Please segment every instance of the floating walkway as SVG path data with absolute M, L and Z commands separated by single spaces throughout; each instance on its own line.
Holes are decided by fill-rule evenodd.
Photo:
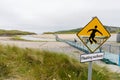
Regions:
M 103 59 L 101 61 L 105 62 L 106 64 L 110 64 L 119 65 L 120 67 L 120 55 L 118 52 L 117 54 L 109 52 L 109 51 L 104 50 L 104 47 L 106 47 L 106 45 L 104 45 L 101 47 L 96 51 L 94 52 L 103 52 L 105 54 Z M 86 46 L 83 46 L 85 45 L 80 42 L 71 41 L 67 40 L 60 39 L 56 34 L 55 37 L 56 35 L 56 40 L 59 41 L 64 42 L 82 51 L 86 53 L 87 54 L 89 54 L 90 53 Z M 109 47 L 108 45 L 107 47 Z

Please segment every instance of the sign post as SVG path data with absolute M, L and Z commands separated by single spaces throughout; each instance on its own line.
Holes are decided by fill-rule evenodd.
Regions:
M 91 80 L 92 78 L 92 74 L 91 76 L 92 72 L 92 61 L 96 60 L 103 59 L 104 55 L 104 53 L 93 53 L 89 54 L 82 54 L 80 57 L 80 62 L 88 62 L 89 60 L 88 69 L 88 80 Z
M 92 61 L 89 62 L 88 71 L 88 80 L 91 80 L 92 78 Z
M 81 62 L 85 62 L 89 61 L 88 72 L 88 80 L 91 80 L 92 78 L 92 61 L 94 60 L 103 59 L 103 55 L 105 54 L 101 53 L 94 53 L 95 51 L 99 52 L 101 51 L 96 50 L 105 42 L 106 42 L 107 39 L 111 36 L 109 32 L 107 30 L 102 24 L 97 17 L 94 17 L 88 24 L 77 33 L 78 38 L 79 38 L 88 49 L 91 53 L 92 54 L 81 55 L 80 60 L 81 58 Z

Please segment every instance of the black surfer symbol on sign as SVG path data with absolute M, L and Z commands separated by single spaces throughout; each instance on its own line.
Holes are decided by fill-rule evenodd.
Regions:
M 89 40 L 92 45 L 93 42 L 96 43 L 98 42 L 94 39 L 96 35 L 94 34 L 97 32 L 101 34 L 102 35 L 103 35 L 97 28 L 97 26 L 94 27 L 96 28 L 88 30 L 87 33 L 91 31 L 92 31 L 90 35 Z
M 94 17 L 88 24 L 83 27 L 85 28 L 80 29 L 80 30 L 77 34 L 78 37 L 82 42 L 88 49 L 88 51 L 89 49 L 91 53 L 94 53 L 95 51 L 98 52 L 96 51 L 99 47 L 100 48 L 101 45 L 105 42 L 106 42 L 107 39 L 111 36 L 109 32 L 107 30 L 102 24 L 98 18 L 96 17 Z M 98 51 L 99 53 L 99 50 Z

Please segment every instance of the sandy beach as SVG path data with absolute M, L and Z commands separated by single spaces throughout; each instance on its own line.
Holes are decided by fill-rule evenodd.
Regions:
M 32 48 L 36 49 L 45 50 L 56 52 L 64 53 L 70 55 L 72 57 L 77 57 L 79 59 L 80 54 L 83 53 L 83 52 L 67 44 L 63 42 L 59 42 L 55 40 L 55 36 L 50 34 L 51 35 L 32 35 L 33 37 L 40 38 L 44 38 L 53 39 L 56 41 L 38 41 L 40 42 L 36 41 L 38 42 L 32 41 L 23 41 L 11 40 L 11 38 L 9 37 L 0 37 L 0 44 L 7 45 L 17 46 L 23 48 Z M 60 35 L 62 39 L 63 38 L 65 37 L 63 36 L 62 38 L 62 35 Z M 67 38 L 66 35 L 65 38 Z

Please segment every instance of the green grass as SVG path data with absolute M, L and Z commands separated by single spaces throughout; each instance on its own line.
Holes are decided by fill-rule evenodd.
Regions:
M 63 54 L 52 52 L 39 50 L 24 48 L 26 49 L 19 48 L 15 46 L 12 47 L 8 45 L 9 46 L 6 46 L 0 45 L 0 80 L 10 79 L 11 80 L 15 79 L 16 80 L 87 80 L 87 68 L 88 68 L 87 64 L 78 62 L 74 59 L 72 59 L 67 56 Z M 120 76 L 117 76 L 115 73 L 113 77 L 112 75 L 114 74 L 109 72 L 104 68 L 98 67 L 97 65 L 93 65 L 93 71 L 92 80 L 119 80 L 120 78 Z
M 12 36 L 11 39 L 14 40 L 26 41 L 28 40 L 26 40 L 21 38 L 21 36 L 15 35 L 17 36 Z
M 0 36 L 7 36 L 20 35 L 29 35 L 36 34 L 36 33 L 24 31 L 16 30 L 4 30 L 0 29 Z
M 81 29 L 82 28 L 77 28 L 77 29 L 65 30 L 53 32 L 45 32 L 42 34 L 74 34 L 80 31 Z

